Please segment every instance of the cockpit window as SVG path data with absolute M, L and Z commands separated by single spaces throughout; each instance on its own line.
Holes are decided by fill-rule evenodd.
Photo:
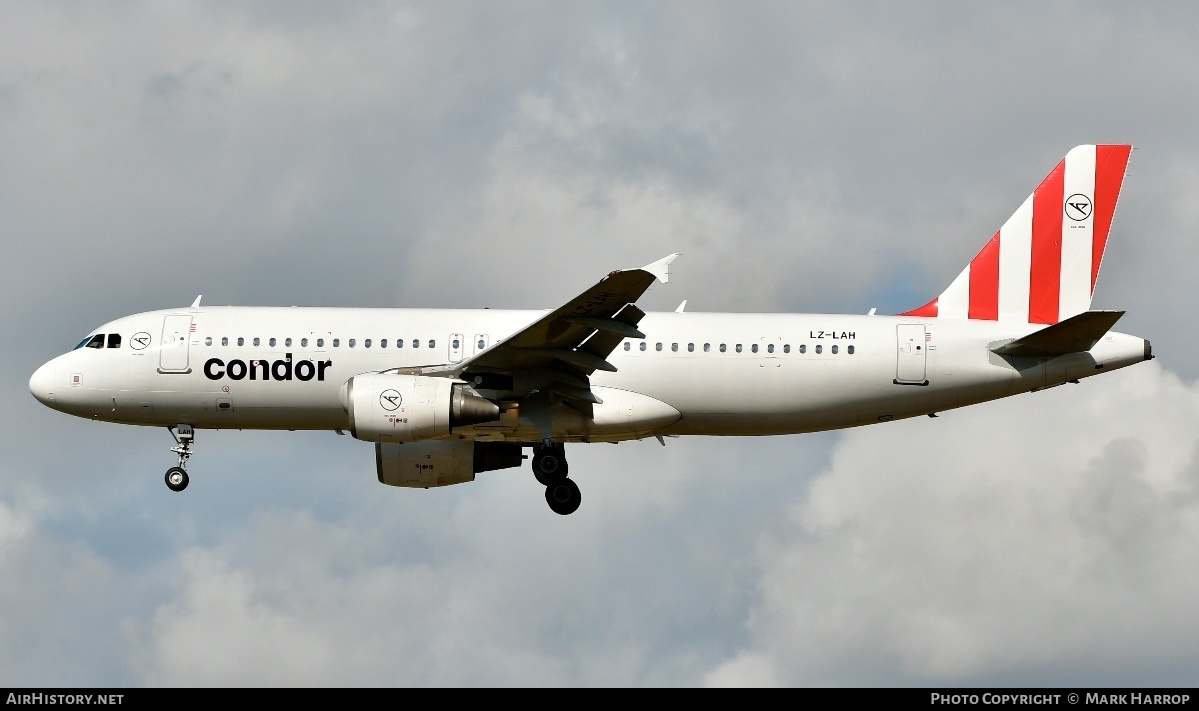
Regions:
M 112 333 L 114 334 L 108 334 L 107 341 L 107 348 L 119 348 L 121 345 L 121 338 L 120 334 Z
M 87 345 L 91 340 L 94 337 L 90 335 L 84 338 L 75 348 L 75 350 L 81 349 Z
M 105 338 L 104 334 L 97 334 L 89 338 L 85 343 L 81 344 L 81 346 L 89 348 L 102 349 L 104 345 Z

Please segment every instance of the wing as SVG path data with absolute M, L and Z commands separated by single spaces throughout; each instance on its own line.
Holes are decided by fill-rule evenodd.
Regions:
M 590 416 L 592 404 L 601 402 L 590 390 L 589 376 L 597 370 L 616 371 L 606 358 L 624 338 L 645 338 L 636 327 L 645 313 L 634 304 L 656 280 L 668 282 L 669 266 L 677 256 L 676 252 L 642 268 L 614 271 L 568 302 L 487 349 L 460 363 L 400 371 L 416 374 L 459 378 L 473 383 L 478 390 L 494 390 L 499 397 L 522 397 L 536 391 L 552 391 Z

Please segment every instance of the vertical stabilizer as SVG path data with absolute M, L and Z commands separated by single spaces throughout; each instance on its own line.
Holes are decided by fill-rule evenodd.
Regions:
M 941 295 L 924 306 L 899 315 L 911 316 L 1055 324 L 1089 309 L 1132 145 L 1081 145 L 1071 150 Z

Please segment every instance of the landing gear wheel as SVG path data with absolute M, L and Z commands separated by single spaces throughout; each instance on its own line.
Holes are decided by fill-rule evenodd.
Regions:
M 532 468 L 537 481 L 543 485 L 548 486 L 566 479 L 568 472 L 568 467 L 563 446 L 538 447 L 532 459 Z
M 173 467 L 168 469 L 165 475 L 165 480 L 166 484 L 172 491 L 179 492 L 183 491 L 188 486 L 189 480 L 187 472 L 183 469 L 179 467 Z
M 176 441 L 176 446 L 170 450 L 178 454 L 178 465 L 168 469 L 165 476 L 166 485 L 174 492 L 181 492 L 188 486 L 189 478 L 184 468 L 192 453 L 191 448 L 195 436 L 194 429 L 191 425 L 182 423 L 174 427 L 167 427 L 168 431 Z
M 569 515 L 578 509 L 581 502 L 581 494 L 577 485 L 570 478 L 565 478 L 547 486 L 545 496 L 548 506 L 556 513 L 562 515 Z

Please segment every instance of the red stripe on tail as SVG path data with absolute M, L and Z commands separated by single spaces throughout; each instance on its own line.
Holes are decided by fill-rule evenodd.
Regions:
M 999 253 L 1000 233 L 997 232 L 970 264 L 969 281 L 969 298 L 968 319 L 997 320 L 999 304 Z
M 1097 145 L 1096 152 L 1095 199 L 1091 275 L 1091 290 L 1093 294 L 1115 210 L 1118 197 L 1126 170 L 1132 146 L 1128 145 Z
M 1064 190 L 1064 174 L 1065 162 L 1063 159 L 1034 192 L 1031 245 L 1031 257 L 1029 323 L 1057 324 L 1060 294 L 1061 248 Z
M 896 315 L 900 316 L 921 317 L 938 317 L 938 305 L 939 297 L 921 307 L 902 313 Z

